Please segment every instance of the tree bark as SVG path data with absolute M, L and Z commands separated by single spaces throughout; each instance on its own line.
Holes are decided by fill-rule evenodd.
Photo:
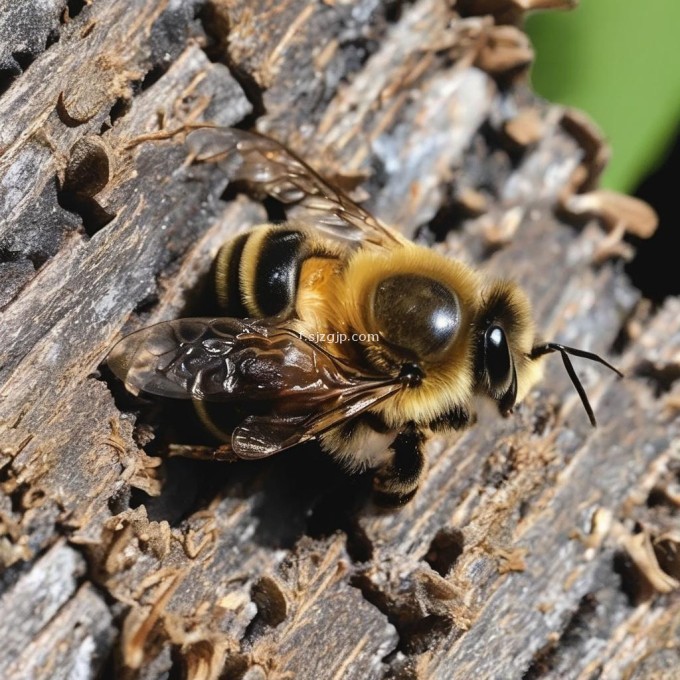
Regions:
M 538 100 L 526 82 L 533 51 L 518 26 L 525 7 L 571 3 L 509 0 L 381 2 L 377 0 L 235 0 L 25 1 L 0 8 L 0 635 L 2 678 L 170 677 L 211 678 L 675 678 L 680 662 L 678 440 L 680 299 L 653 308 L 628 281 L 615 256 L 628 251 L 619 232 L 637 228 L 630 203 L 595 190 L 606 154 L 596 131 L 579 115 Z M 594 364 L 576 364 L 601 424 L 593 430 L 558 359 L 547 362 L 546 378 L 508 420 L 482 415 L 481 422 L 464 432 L 433 436 L 427 445 L 428 471 L 415 499 L 400 510 L 380 511 L 370 501 L 370 474 L 351 478 L 310 445 L 258 462 L 221 463 L 168 457 L 169 444 L 193 443 L 201 436 L 181 407 L 128 396 L 101 364 L 115 340 L 128 331 L 200 309 L 213 256 L 230 235 L 268 219 L 264 205 L 231 190 L 217 167 L 188 164 L 183 129 L 201 121 L 249 125 L 285 143 L 329 178 L 364 192 L 368 208 L 387 223 L 449 255 L 518 281 L 532 298 L 537 324 L 545 337 L 603 354 L 627 373 L 624 381 Z M 592 199 L 591 221 L 574 224 L 585 195 Z

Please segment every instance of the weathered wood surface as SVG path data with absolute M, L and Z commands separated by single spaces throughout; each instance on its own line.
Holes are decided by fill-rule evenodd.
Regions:
M 522 74 L 532 52 L 519 30 L 498 22 L 521 17 L 521 2 L 498 0 L 455 2 L 189 0 L 172 2 L 33 2 L 0 6 L 0 564 L 0 673 L 3 678 L 168 677 L 278 678 L 640 678 L 675 677 L 680 663 L 678 528 L 680 300 L 670 299 L 657 311 L 644 304 L 608 253 L 615 249 L 595 221 L 578 230 L 553 216 L 579 175 L 582 189 L 593 186 L 602 163 L 601 147 L 558 108 L 535 101 Z M 212 167 L 187 166 L 181 134 L 146 141 L 145 134 L 169 132 L 201 119 L 229 125 L 245 121 L 285 142 L 328 175 L 367 190 L 369 208 L 410 235 L 440 239 L 433 247 L 517 279 L 530 294 L 544 335 L 611 356 L 629 377 L 620 382 L 594 365 L 578 365 L 601 424 L 592 431 L 558 359 L 549 363 L 545 380 L 508 421 L 489 416 L 469 432 L 434 437 L 428 446 L 429 471 L 413 503 L 392 513 L 372 507 L 365 478 L 348 479 L 311 445 L 256 464 L 222 464 L 163 457 L 167 444 L 195 434 L 173 409 L 128 398 L 99 364 L 120 333 L 192 310 L 215 252 L 228 235 L 267 218 L 262 206 L 243 196 L 222 195 L 227 181 Z M 645 554 L 645 535 L 655 543 Z

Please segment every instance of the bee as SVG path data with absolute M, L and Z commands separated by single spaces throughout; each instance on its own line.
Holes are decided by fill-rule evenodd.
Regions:
M 155 324 L 124 337 L 111 351 L 107 363 L 131 391 L 193 400 L 203 422 L 231 454 L 244 459 L 259 459 L 312 439 L 350 470 L 374 469 L 374 491 L 384 503 L 403 504 L 415 495 L 424 469 L 423 445 L 427 432 L 464 428 L 475 420 L 475 405 L 479 397 L 490 399 L 506 417 L 540 379 L 543 356 L 557 351 L 594 427 L 596 418 L 568 355 L 596 361 L 621 375 L 619 371 L 596 354 L 538 339 L 527 295 L 511 280 L 489 280 L 470 267 L 410 241 L 372 216 L 278 142 L 257 134 L 229 128 L 210 128 L 193 131 L 186 139 L 195 162 L 217 163 L 233 183 L 238 181 L 285 204 L 298 203 L 296 217 L 282 224 L 263 224 L 226 242 L 215 261 L 215 293 L 224 316 L 217 318 L 189 318 Z

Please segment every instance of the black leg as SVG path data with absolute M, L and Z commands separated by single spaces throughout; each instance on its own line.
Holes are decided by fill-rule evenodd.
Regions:
M 417 490 L 424 465 L 424 458 L 422 450 L 424 435 L 414 425 L 410 425 L 406 430 L 398 435 L 391 447 L 393 455 L 390 461 L 377 470 L 374 479 L 375 501 L 382 505 L 402 505 L 411 500 Z

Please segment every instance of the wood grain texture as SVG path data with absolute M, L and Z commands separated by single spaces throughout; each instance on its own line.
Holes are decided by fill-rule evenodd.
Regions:
M 449 2 L 183 0 L 70 3 L 29 0 L 0 13 L 0 636 L 4 642 L 0 668 L 3 678 L 264 678 L 671 678 L 680 666 L 678 534 L 680 300 L 670 299 L 654 310 L 628 282 L 599 223 L 576 226 L 561 220 L 565 194 L 591 190 L 601 169 L 601 142 L 580 132 L 577 117 L 536 99 L 525 81 L 530 48 L 518 27 L 522 2 Z M 260 462 L 232 464 L 168 457 L 171 445 L 202 443 L 189 408 L 127 396 L 101 364 L 116 338 L 141 326 L 200 310 L 212 258 L 228 236 L 267 219 L 265 207 L 232 190 L 216 168 L 188 164 L 182 128 L 201 121 L 249 125 L 286 143 L 329 177 L 364 194 L 371 210 L 403 232 L 499 277 L 511 276 L 527 289 L 543 336 L 607 355 L 627 373 L 623 381 L 591 364 L 576 364 L 601 424 L 593 431 L 558 359 L 548 361 L 545 379 L 507 421 L 488 413 L 469 431 L 435 436 L 427 444 L 428 474 L 412 503 L 389 513 L 371 505 L 369 475 L 350 478 L 310 444 Z M 648 554 L 631 547 L 645 534 L 653 541 Z M 658 568 L 670 586 L 660 594 Z

